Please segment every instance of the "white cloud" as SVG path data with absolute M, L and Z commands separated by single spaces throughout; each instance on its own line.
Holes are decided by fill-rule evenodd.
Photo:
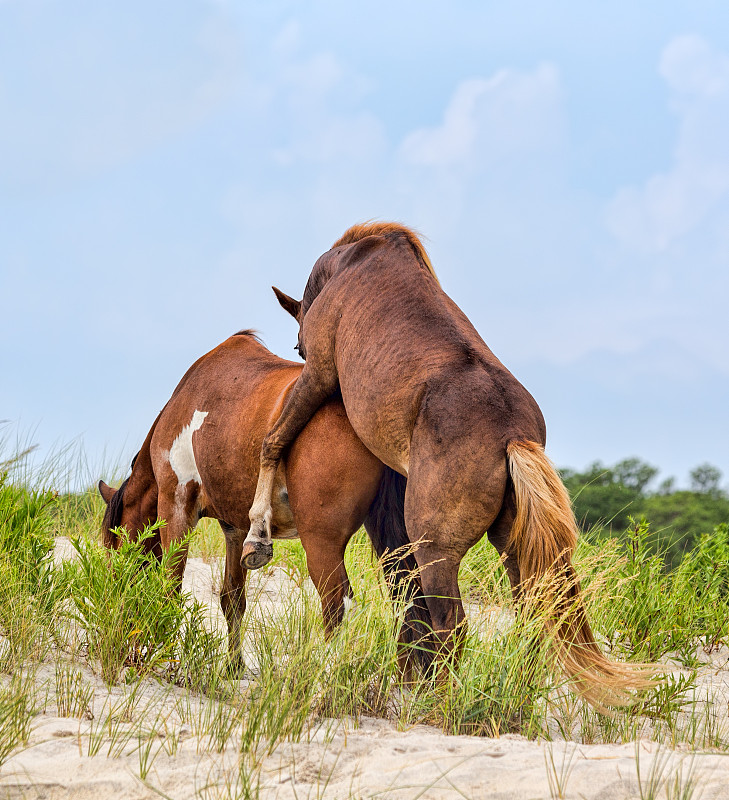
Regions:
M 493 162 L 510 154 L 552 146 L 562 133 L 561 92 L 558 70 L 552 64 L 542 64 L 533 71 L 524 73 L 508 69 L 499 70 L 493 77 L 468 79 L 459 84 L 444 114 L 443 121 L 438 127 L 419 129 L 407 136 L 401 147 L 402 158 L 411 164 L 436 167 L 452 167 Z
M 607 207 L 606 219 L 609 230 L 626 245 L 648 252 L 665 251 L 675 242 L 698 227 L 718 204 L 729 195 L 729 56 L 713 49 L 699 36 L 683 36 L 675 39 L 664 49 L 658 69 L 672 91 L 672 105 L 679 117 L 679 126 L 672 166 L 666 171 L 652 176 L 641 186 L 630 186 L 620 189 Z
M 675 38 L 664 50 L 659 65 L 659 72 L 675 92 L 699 95 L 710 96 L 725 92 L 729 83 L 729 59 L 725 54 L 715 52 L 704 39 L 695 35 L 686 35 Z

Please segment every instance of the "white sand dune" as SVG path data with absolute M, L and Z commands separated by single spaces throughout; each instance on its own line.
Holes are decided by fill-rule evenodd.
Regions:
M 103 798 L 226 798 L 255 796 L 299 800 L 306 798 L 491 798 L 495 800 L 537 800 L 560 797 L 589 800 L 630 800 L 647 796 L 652 769 L 666 782 L 654 797 L 669 800 L 729 800 L 729 757 L 720 754 L 691 752 L 685 749 L 669 750 L 649 741 L 620 745 L 584 745 L 566 741 L 535 742 L 511 735 L 495 739 L 466 736 L 450 736 L 424 725 L 400 732 L 391 722 L 375 719 L 324 721 L 301 742 L 282 744 L 263 760 L 257 788 L 247 788 L 238 770 L 239 737 L 232 735 L 219 752 L 214 743 L 197 737 L 194 725 L 183 721 L 178 713 L 181 703 L 195 703 L 185 691 L 146 679 L 138 693 L 138 704 L 157 708 L 157 726 L 142 746 L 136 737 L 123 741 L 124 730 L 134 731 L 134 719 L 117 726 L 116 742 L 100 726 L 105 710 L 117 703 L 120 709 L 130 689 L 119 686 L 110 690 L 88 670 L 84 677 L 95 687 L 94 719 L 78 719 L 45 713 L 36 717 L 29 745 L 8 760 L 0 770 L 0 798 L 99 800 Z M 701 672 L 702 695 L 715 701 L 719 725 L 727 722 L 727 652 L 721 653 Z M 185 587 L 209 605 L 212 624 L 225 626 L 213 588 L 215 570 L 198 559 L 191 559 L 185 577 Z M 275 604 L 288 587 L 284 575 L 275 572 L 261 586 L 257 602 Z M 693 795 L 676 793 L 675 789 L 693 780 L 697 788 Z M 149 768 L 144 782 L 138 776 L 145 763 Z M 48 666 L 46 679 L 53 684 L 53 667 Z M 99 746 L 96 755 L 88 755 L 91 744 Z M 639 786 L 638 765 L 644 793 Z

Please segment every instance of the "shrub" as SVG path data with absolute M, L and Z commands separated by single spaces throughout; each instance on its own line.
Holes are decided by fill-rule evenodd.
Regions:
M 43 658 L 56 626 L 55 609 L 62 596 L 62 586 L 53 559 L 54 539 L 51 530 L 51 514 L 56 501 L 54 493 L 46 491 L 29 491 L 8 482 L 7 474 L 0 474 L 0 633 L 7 640 L 1 656 L 5 670 L 13 669 L 27 657 Z
M 132 667 L 138 675 L 153 671 L 165 671 L 178 675 L 180 671 L 180 651 L 183 644 L 193 655 L 204 635 L 201 630 L 203 623 L 199 607 L 187 605 L 171 569 L 184 545 L 173 545 L 159 562 L 146 552 L 144 540 L 153 536 L 161 523 L 157 523 L 140 534 L 136 542 L 129 541 L 122 528 L 120 548 L 110 551 L 93 541 L 79 540 L 73 543 L 79 557 L 77 561 L 64 563 L 63 570 L 70 597 L 70 616 L 82 628 L 90 657 L 99 662 L 102 676 L 108 684 L 116 683 L 124 666 Z

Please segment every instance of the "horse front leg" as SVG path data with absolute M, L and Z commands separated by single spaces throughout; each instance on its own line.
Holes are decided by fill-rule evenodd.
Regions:
M 324 401 L 337 389 L 336 376 L 331 376 L 326 380 L 322 380 L 319 375 L 312 374 L 307 363 L 290 394 L 280 417 L 263 441 L 261 453 L 259 476 L 253 503 L 249 512 L 250 528 L 244 543 L 241 558 L 242 566 L 247 569 L 258 569 L 271 561 L 273 553 L 271 529 L 272 511 L 272 498 L 276 473 L 284 451 L 294 440 Z
M 264 566 L 271 561 L 273 554 L 271 525 L 272 515 L 272 507 L 271 502 L 275 477 L 278 465 L 277 461 L 265 460 L 262 452 L 260 471 L 254 499 L 249 512 L 250 527 L 242 547 L 240 562 L 244 569 L 253 570 Z
M 194 525 L 194 509 L 197 497 L 195 491 L 187 491 L 186 487 L 179 487 L 173 497 L 160 497 L 158 508 L 159 520 L 165 520 L 159 531 L 161 552 L 166 554 L 173 543 L 182 543 L 186 535 Z M 171 567 L 173 576 L 176 580 L 178 589 L 181 589 L 188 553 L 188 544 L 184 543 L 180 546 L 179 550 Z
M 221 527 L 224 533 L 226 544 L 226 554 L 224 578 L 220 596 L 221 608 L 225 617 L 228 630 L 228 641 L 229 667 L 232 673 L 237 673 L 244 667 L 241 636 L 242 621 L 246 607 L 246 599 L 245 588 L 247 572 L 241 565 L 241 556 L 244 533 L 236 528 L 220 520 Z

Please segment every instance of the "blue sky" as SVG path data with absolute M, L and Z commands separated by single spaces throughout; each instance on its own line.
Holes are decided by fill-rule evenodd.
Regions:
M 48 2 L 0 0 L 0 418 L 31 434 L 43 452 L 62 442 L 82 441 L 90 463 L 130 458 L 187 366 L 240 327 L 256 327 L 272 350 L 292 358 L 296 327 L 277 306 L 270 284 L 299 297 L 312 264 L 351 223 L 371 218 L 400 220 L 422 231 L 442 284 L 471 319 L 490 347 L 535 395 L 548 420 L 548 451 L 558 464 L 576 467 L 638 455 L 685 483 L 688 470 L 704 460 L 718 465 L 729 479 L 729 339 L 726 320 L 729 295 L 729 7 L 726 3 L 410 2 L 351 4 L 335 2 Z

